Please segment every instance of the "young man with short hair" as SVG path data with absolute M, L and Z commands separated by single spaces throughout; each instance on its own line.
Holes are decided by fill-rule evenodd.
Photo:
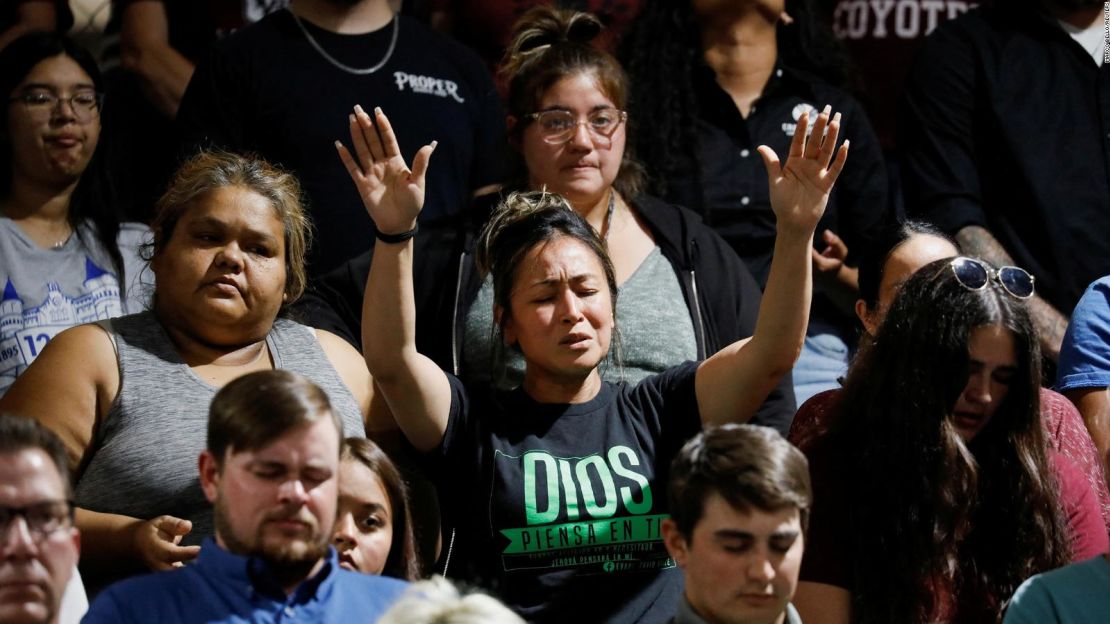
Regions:
M 216 538 L 205 540 L 195 564 L 170 572 L 155 573 L 116 584 L 98 596 L 84 622 L 137 622 L 182 623 L 257 622 L 290 620 L 316 622 L 375 621 L 398 596 L 406 584 L 394 579 L 360 574 L 339 568 L 336 552 L 328 544 L 336 514 L 341 425 L 322 390 L 299 375 L 281 369 L 251 373 L 228 384 L 215 397 L 209 411 L 207 448 L 199 457 L 201 487 L 214 506 Z
M 800 624 L 800 618 L 790 603 L 796 589 L 804 545 L 804 534 L 812 501 L 808 464 L 803 454 L 772 429 L 749 425 L 726 425 L 705 430 L 687 443 L 673 461 L 667 490 L 671 517 L 662 523 L 665 547 L 685 573 L 685 595 L 672 624 Z

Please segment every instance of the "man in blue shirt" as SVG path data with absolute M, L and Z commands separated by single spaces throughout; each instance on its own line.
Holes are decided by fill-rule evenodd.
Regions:
M 406 584 L 397 580 L 351 572 L 338 567 L 336 552 L 327 545 L 336 513 L 341 425 L 321 388 L 289 371 L 273 370 L 248 374 L 226 385 L 215 397 L 209 411 L 207 446 L 199 461 L 201 486 L 214 507 L 216 537 L 205 542 L 195 563 L 174 571 L 151 574 L 114 584 L 98 596 L 83 622 L 190 623 L 307 621 L 312 622 L 374 621 L 397 597 Z

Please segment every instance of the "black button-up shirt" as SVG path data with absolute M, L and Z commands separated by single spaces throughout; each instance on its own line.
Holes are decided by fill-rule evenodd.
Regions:
M 987 227 L 1018 263 L 1036 276 L 1038 293 L 1068 315 L 1089 282 L 1110 273 L 1110 65 L 1101 66 L 1050 17 L 1029 0 L 995 8 L 979 8 L 935 30 L 912 68 L 904 98 L 902 126 L 908 210 L 953 233 L 968 225 Z
M 872 239 L 888 215 L 886 172 L 878 140 L 861 106 L 847 94 L 806 73 L 785 66 L 779 63 L 747 118 L 743 117 L 731 97 L 717 84 L 714 72 L 704 65 L 696 72 L 694 82 L 699 106 L 697 159 L 698 175 L 669 181 L 671 200 L 702 212 L 708 223 L 735 249 L 762 287 L 766 284 L 775 238 L 775 217 L 770 204 L 766 169 L 756 147 L 767 144 L 785 161 L 798 119 L 803 113 L 815 116 L 827 103 L 842 114 L 840 142 L 847 139 L 851 142 L 847 164 L 835 186 L 818 229 L 818 248 L 825 247 L 819 239 L 821 231 L 828 228 L 844 239 L 853 258 Z M 814 318 L 839 317 L 819 299 L 815 303 Z

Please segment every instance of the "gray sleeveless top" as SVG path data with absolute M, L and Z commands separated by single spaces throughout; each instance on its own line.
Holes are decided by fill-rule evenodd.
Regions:
M 697 359 L 697 344 L 691 312 L 685 304 L 682 289 L 673 267 L 662 253 L 659 247 L 655 247 L 620 288 L 617 303 L 617 325 L 620 335 L 620 367 L 614 360 L 617 344 L 613 344 L 607 357 L 599 369 L 603 379 L 615 383 L 623 381 L 633 384 L 676 365 Z M 502 390 L 512 389 L 523 382 L 525 364 L 520 352 L 493 343 L 500 337 L 493 334 L 493 279 L 487 276 L 466 317 L 462 378 L 469 383 L 489 383 Z
M 199 485 L 197 459 L 206 444 L 208 406 L 218 390 L 204 381 L 182 361 L 165 331 L 152 313 L 144 312 L 111 320 L 120 366 L 120 391 L 105 420 L 95 429 L 90 458 L 79 476 L 76 488 L 76 505 L 90 510 L 148 519 L 164 514 L 190 520 L 194 528 L 181 542 L 186 545 L 199 544 L 204 538 L 213 535 L 212 510 Z M 275 367 L 300 373 L 324 389 L 342 422 L 345 436 L 364 436 L 364 426 L 359 405 L 328 360 L 310 327 L 278 318 L 266 339 Z

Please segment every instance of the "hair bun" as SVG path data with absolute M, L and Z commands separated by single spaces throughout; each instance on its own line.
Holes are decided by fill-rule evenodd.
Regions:
M 588 45 L 601 34 L 604 27 L 601 21 L 593 14 L 543 5 L 539 5 L 529 10 L 514 24 L 512 41 L 507 49 L 501 72 L 511 76 L 519 72 L 543 56 L 550 48 L 561 44 L 580 45 Z
M 602 33 L 603 25 L 597 17 L 589 13 L 577 12 L 572 15 L 566 26 L 565 35 L 566 40 L 572 42 L 586 44 L 590 43 Z

